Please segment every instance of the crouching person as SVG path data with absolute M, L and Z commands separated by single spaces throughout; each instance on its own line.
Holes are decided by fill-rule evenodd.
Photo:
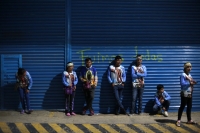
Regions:
M 171 98 L 169 94 L 165 91 L 164 90 L 164 86 L 160 84 L 158 85 L 157 86 L 157 91 L 155 95 L 155 105 L 153 106 L 153 110 L 155 113 L 162 114 L 166 117 L 168 117 L 168 110 L 170 105 L 170 101 L 169 101 Z

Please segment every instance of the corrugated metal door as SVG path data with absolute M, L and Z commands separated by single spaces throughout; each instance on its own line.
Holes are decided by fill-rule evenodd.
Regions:
M 17 90 L 14 90 L 15 85 L 16 81 L 15 76 L 16 73 L 18 68 L 21 67 L 22 67 L 22 56 L 20 55 L 1 55 L 1 109 L 12 109 L 15 108 L 16 110 L 19 103 L 19 98 L 17 92 Z
M 71 33 L 72 55 L 72 60 L 75 64 L 78 72 L 78 67 L 84 63 L 84 58 L 90 56 L 94 61 L 94 65 L 97 69 L 99 78 L 99 83 L 96 91 L 93 105 L 95 106 L 95 112 L 99 112 L 103 113 L 112 112 L 114 108 L 114 104 L 113 93 L 110 86 L 107 81 L 106 74 L 106 69 L 108 66 L 110 61 L 119 53 L 124 59 L 123 63 L 127 71 L 127 81 L 124 93 L 123 102 L 127 110 L 131 108 L 131 84 L 130 69 L 132 61 L 137 53 L 145 55 L 143 64 L 147 66 L 148 73 L 145 90 L 143 98 L 143 108 L 145 112 L 149 112 L 151 109 L 153 97 L 158 83 L 164 84 L 166 89 L 172 97 L 170 111 L 177 111 L 180 103 L 179 90 L 180 92 L 179 77 L 183 68 L 183 63 L 187 61 L 191 61 L 193 65 L 192 75 L 198 80 L 200 79 L 198 70 L 200 65 L 199 58 L 200 30 L 200 20 L 199 16 L 200 12 L 200 3 L 192 1 L 138 1 L 106 0 L 96 1 L 88 0 L 90 1 L 73 0 L 71 3 Z M 194 103 L 193 110 L 200 110 L 200 103 L 197 101 L 200 94 L 199 90 L 197 88 L 194 93 Z M 83 104 L 83 94 L 81 91 L 77 93 L 75 102 L 78 110 Z M 195 87 L 199 88 L 199 84 Z
M 1 28 L 0 33 L 1 42 L 0 49 L 0 54 L 21 54 L 22 56 L 23 67 L 28 71 L 29 71 L 33 79 L 33 86 L 30 92 L 30 103 L 32 109 L 64 109 L 65 102 L 62 87 L 61 73 L 62 73 L 65 67 L 65 55 L 66 31 L 67 27 L 65 27 L 66 9 L 66 0 L 50 0 L 31 1 L 23 0 L 21 1 L 1 1 L 0 8 L 1 12 L 0 13 L 1 22 L 0 23 Z

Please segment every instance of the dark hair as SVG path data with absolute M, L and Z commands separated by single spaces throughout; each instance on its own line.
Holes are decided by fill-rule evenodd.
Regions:
M 164 85 L 160 84 L 159 85 L 158 83 L 157 88 L 158 91 L 162 89 L 163 87 L 164 89 Z
M 88 56 L 85 60 L 85 62 L 91 61 L 93 60 L 89 57 Z
M 137 54 L 136 57 L 136 58 L 142 56 L 141 54 Z
M 19 68 L 18 71 L 18 75 L 22 75 L 27 71 L 23 68 Z
M 116 60 L 122 59 L 122 57 L 118 55 L 115 57 L 115 61 Z

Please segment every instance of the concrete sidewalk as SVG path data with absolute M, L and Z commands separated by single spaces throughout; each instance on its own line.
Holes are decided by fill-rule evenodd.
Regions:
M 76 116 L 65 116 L 64 112 L 55 111 L 37 110 L 38 111 L 33 111 L 32 114 L 23 114 L 23 115 L 16 111 L 0 111 L 0 122 L 12 122 L 31 123 L 65 123 L 82 124 L 86 123 L 91 124 L 102 124 L 100 123 L 109 124 L 116 124 L 120 123 L 127 124 L 140 124 L 159 123 L 174 123 L 177 119 L 177 112 L 175 113 L 169 113 L 169 117 L 165 117 L 161 115 L 149 115 L 148 113 L 144 113 L 140 115 L 135 114 L 130 116 L 119 114 L 121 115 L 107 114 L 95 114 L 94 116 L 90 116 L 86 115 L 85 116 L 77 114 Z M 200 123 L 200 112 L 193 112 L 192 115 L 192 119 L 197 122 Z M 185 122 L 187 121 L 186 113 L 184 112 L 182 116 L 182 121 Z

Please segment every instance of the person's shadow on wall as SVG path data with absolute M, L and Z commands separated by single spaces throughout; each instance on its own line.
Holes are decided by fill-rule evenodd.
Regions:
M 42 108 L 45 109 L 49 110 L 54 109 L 59 110 L 57 109 L 62 110 L 66 109 L 65 108 L 65 97 L 63 88 L 62 79 L 62 73 L 57 74 L 53 79 L 52 79 L 50 83 L 49 88 L 46 92 L 44 96 L 43 102 L 42 104 Z
M 115 108 L 116 104 L 115 100 L 114 93 L 113 89 L 111 85 L 108 81 L 107 76 L 107 72 L 109 68 L 110 65 L 114 65 L 114 61 L 113 61 L 109 64 L 108 65 L 108 66 L 102 77 L 100 88 L 100 100 L 99 105 L 100 109 L 99 112 L 105 114 L 114 113 Z
M 131 78 L 132 72 L 132 65 L 136 64 L 135 63 L 135 61 L 133 61 L 129 66 L 126 73 L 126 79 L 125 88 L 123 94 L 124 95 L 123 104 L 127 112 L 130 113 L 132 106 L 132 76 Z M 136 111 L 136 108 L 135 109 Z
M 79 76 L 80 78 L 80 73 L 81 69 L 85 66 L 80 66 L 75 70 L 78 78 L 78 82 L 76 86 L 76 92 L 74 102 L 74 110 L 77 114 L 81 114 L 82 112 L 82 110 L 84 106 L 85 102 L 85 98 L 82 85 L 82 81 L 81 83 Z
M 18 111 L 21 107 L 20 101 L 19 94 L 18 90 L 15 88 L 15 84 L 17 83 L 9 83 L 1 87 L 2 93 L 3 105 L 4 109 L 13 110 L 13 109 Z

